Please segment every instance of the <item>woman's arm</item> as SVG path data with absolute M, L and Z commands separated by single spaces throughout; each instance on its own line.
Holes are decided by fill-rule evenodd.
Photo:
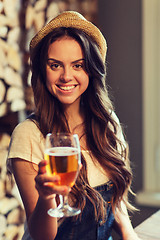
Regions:
M 140 239 L 135 232 L 133 228 L 130 220 L 128 214 L 127 209 L 124 203 L 122 201 L 121 204 L 121 209 L 123 210 L 119 210 L 117 207 L 116 212 L 114 228 L 122 237 L 123 240 L 140 240 Z
M 47 177 L 45 169 L 45 161 L 42 161 L 37 167 L 37 165 L 21 159 L 12 159 L 13 173 L 23 202 L 26 213 L 27 221 L 30 233 L 34 240 L 42 240 L 46 239 L 49 240 L 53 240 L 57 233 L 57 219 L 51 217 L 47 214 L 47 210 L 52 207 L 53 209 L 57 206 L 55 198 L 56 194 L 65 194 L 68 192 L 68 188 L 65 185 L 64 187 L 49 185 L 48 182 L 54 183 L 58 180 L 57 176 L 53 177 Z

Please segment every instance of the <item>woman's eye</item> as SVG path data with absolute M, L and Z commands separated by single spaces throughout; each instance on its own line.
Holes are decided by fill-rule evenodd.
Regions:
M 53 70 L 57 69 L 61 66 L 60 65 L 55 63 L 56 64 L 50 64 L 50 68 Z
M 56 63 L 48 62 L 47 65 L 51 70 L 56 70 L 60 68 L 60 64 L 58 63 Z
M 74 67 L 75 69 L 79 69 L 83 68 L 83 65 L 81 64 L 75 64 Z

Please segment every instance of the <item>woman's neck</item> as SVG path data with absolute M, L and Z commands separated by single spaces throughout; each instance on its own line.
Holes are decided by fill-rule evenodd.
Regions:
M 84 120 L 84 115 L 81 110 L 80 108 L 80 104 L 71 104 L 73 105 L 68 105 L 66 106 L 65 104 L 64 108 L 65 114 L 68 121 L 68 122 L 71 132 L 75 130 L 74 129 L 78 126 L 83 124 Z

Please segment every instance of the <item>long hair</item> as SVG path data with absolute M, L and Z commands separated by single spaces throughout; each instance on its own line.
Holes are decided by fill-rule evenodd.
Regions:
M 113 117 L 114 107 L 108 95 L 106 80 L 106 68 L 105 64 L 102 60 L 97 44 L 90 37 L 80 30 L 72 28 L 58 28 L 42 39 L 40 43 L 36 46 L 31 55 L 31 63 L 32 75 L 31 82 L 34 94 L 36 122 L 44 137 L 45 137 L 48 132 L 70 132 L 67 120 L 64 113 L 62 104 L 48 91 L 46 84 L 46 67 L 48 56 L 48 51 L 49 45 L 58 39 L 64 36 L 68 36 L 76 40 L 80 45 L 84 54 L 85 68 L 89 76 L 89 85 L 86 91 L 82 94 L 80 104 L 85 117 L 84 130 L 87 148 L 91 152 L 91 156 L 99 162 L 108 175 L 114 186 L 114 191 L 111 203 L 114 212 L 116 207 L 120 207 L 121 200 L 125 201 L 126 205 L 130 208 L 133 208 L 129 203 L 127 198 L 132 179 L 132 175 L 129 162 L 127 142 L 123 143 L 117 136 L 117 133 L 119 126 Z M 72 189 L 71 196 L 74 203 L 83 210 L 86 202 L 86 196 L 92 202 L 95 210 L 95 216 L 97 220 L 101 218 L 104 220 L 105 204 L 100 194 L 95 189 L 90 187 L 87 177 L 87 166 L 85 160 L 82 155 L 82 162 L 83 166 L 77 179 L 76 183 Z

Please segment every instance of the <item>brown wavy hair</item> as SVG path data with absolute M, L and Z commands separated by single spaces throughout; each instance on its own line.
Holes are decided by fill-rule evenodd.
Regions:
M 49 45 L 58 39 L 64 36 L 68 36 L 76 40 L 82 48 L 85 60 L 85 69 L 89 76 L 89 85 L 87 89 L 81 96 L 81 109 L 85 115 L 84 132 L 86 139 L 86 145 L 91 154 L 101 165 L 108 175 L 114 186 L 114 191 L 111 203 L 114 212 L 116 207 L 120 207 L 121 200 L 123 200 L 130 210 L 133 206 L 129 204 L 128 199 L 132 177 L 129 160 L 127 143 L 122 142 L 117 136 L 117 132 L 120 127 L 113 117 L 113 105 L 108 95 L 108 90 L 106 82 L 106 67 L 102 59 L 97 45 L 93 39 L 80 30 L 72 28 L 59 28 L 45 36 L 35 48 L 30 56 L 31 60 L 32 77 L 31 80 L 34 96 L 35 106 L 35 121 L 43 135 L 45 137 L 48 132 L 70 132 L 67 120 L 62 105 L 48 90 L 46 84 L 46 67 L 48 56 L 48 51 Z M 85 206 L 87 196 L 92 203 L 95 210 L 95 216 L 97 220 L 105 218 L 105 203 L 101 196 L 94 188 L 90 187 L 87 177 L 87 166 L 85 160 L 82 155 L 82 162 L 83 166 L 77 179 L 76 183 L 72 189 L 71 194 L 72 199 L 76 206 L 81 207 L 82 211 Z

